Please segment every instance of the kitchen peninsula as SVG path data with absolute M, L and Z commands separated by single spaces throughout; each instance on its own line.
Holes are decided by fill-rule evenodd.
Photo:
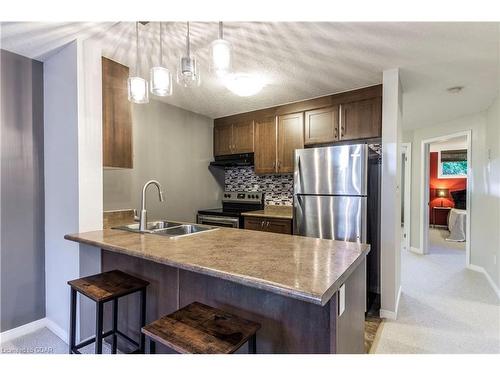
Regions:
M 194 301 L 221 308 L 260 323 L 262 327 L 257 336 L 257 353 L 363 353 L 364 322 L 366 283 L 366 256 L 370 250 L 369 245 L 238 229 L 218 228 L 193 235 L 173 238 L 155 234 L 143 234 L 111 229 L 66 235 L 66 239 L 89 245 L 101 250 L 102 271 L 119 269 L 149 281 L 147 308 L 147 323 Z M 135 310 L 123 308 L 119 318 L 122 330 L 133 337 L 137 334 Z

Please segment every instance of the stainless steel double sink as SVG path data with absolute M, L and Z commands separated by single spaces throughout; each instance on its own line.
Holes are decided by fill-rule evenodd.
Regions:
M 184 236 L 191 235 L 208 231 L 212 231 L 218 229 L 213 227 L 203 225 L 191 224 L 186 224 L 182 223 L 163 220 L 148 222 L 146 226 L 146 230 L 142 231 L 139 230 L 139 225 L 138 223 L 122 226 L 111 228 L 122 230 L 138 233 L 147 233 L 160 235 L 174 238 Z

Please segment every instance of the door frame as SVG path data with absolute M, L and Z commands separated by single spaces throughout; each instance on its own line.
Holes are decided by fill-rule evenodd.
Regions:
M 411 249 L 411 193 L 412 171 L 412 145 L 410 141 L 406 143 L 402 143 L 401 146 L 402 153 L 404 152 L 406 158 L 405 165 L 405 172 L 404 181 L 405 181 L 403 194 L 404 218 L 404 231 L 406 234 L 405 242 L 406 244 L 406 248 L 409 252 Z
M 472 172 L 472 152 L 471 143 L 472 129 L 436 137 L 421 140 L 421 164 L 420 207 L 420 251 L 423 255 L 428 253 L 429 216 L 429 190 L 430 150 L 430 143 L 446 140 L 462 136 L 466 136 L 467 150 L 467 166 L 466 189 L 466 198 L 467 202 L 466 213 L 466 266 L 470 266 L 471 233 L 470 229 L 471 225 L 470 223 L 471 205 L 471 193 L 472 186 L 471 182 Z

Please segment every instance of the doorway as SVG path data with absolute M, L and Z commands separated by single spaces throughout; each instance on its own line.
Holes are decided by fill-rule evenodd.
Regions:
M 465 267 L 470 265 L 470 172 L 472 168 L 471 161 L 471 130 L 423 140 L 421 144 L 421 188 L 420 237 L 420 248 L 418 252 L 429 255 L 431 236 L 434 241 L 448 241 L 441 244 L 448 244 L 465 242 Z M 458 186 L 455 181 L 463 181 Z

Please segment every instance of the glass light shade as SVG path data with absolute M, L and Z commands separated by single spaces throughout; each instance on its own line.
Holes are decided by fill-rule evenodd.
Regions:
M 150 69 L 150 92 L 157 96 L 168 96 L 172 95 L 172 76 L 169 69 L 161 67 L 154 67 Z
M 200 85 L 201 81 L 196 59 L 192 57 L 181 57 L 179 67 L 177 71 L 177 81 L 179 85 L 186 87 L 195 87 Z
M 217 39 L 211 43 L 211 63 L 210 67 L 212 72 L 219 76 L 223 76 L 230 72 L 232 59 L 231 56 L 231 47 L 230 43 L 225 40 L 221 39 Z
M 225 80 L 225 85 L 230 91 L 239 96 L 244 96 L 242 97 L 251 96 L 257 94 L 265 85 L 264 80 L 259 77 L 250 74 L 240 73 L 229 75 Z
M 128 98 L 130 102 L 141 104 L 149 102 L 148 83 L 146 80 L 140 77 L 128 77 Z

